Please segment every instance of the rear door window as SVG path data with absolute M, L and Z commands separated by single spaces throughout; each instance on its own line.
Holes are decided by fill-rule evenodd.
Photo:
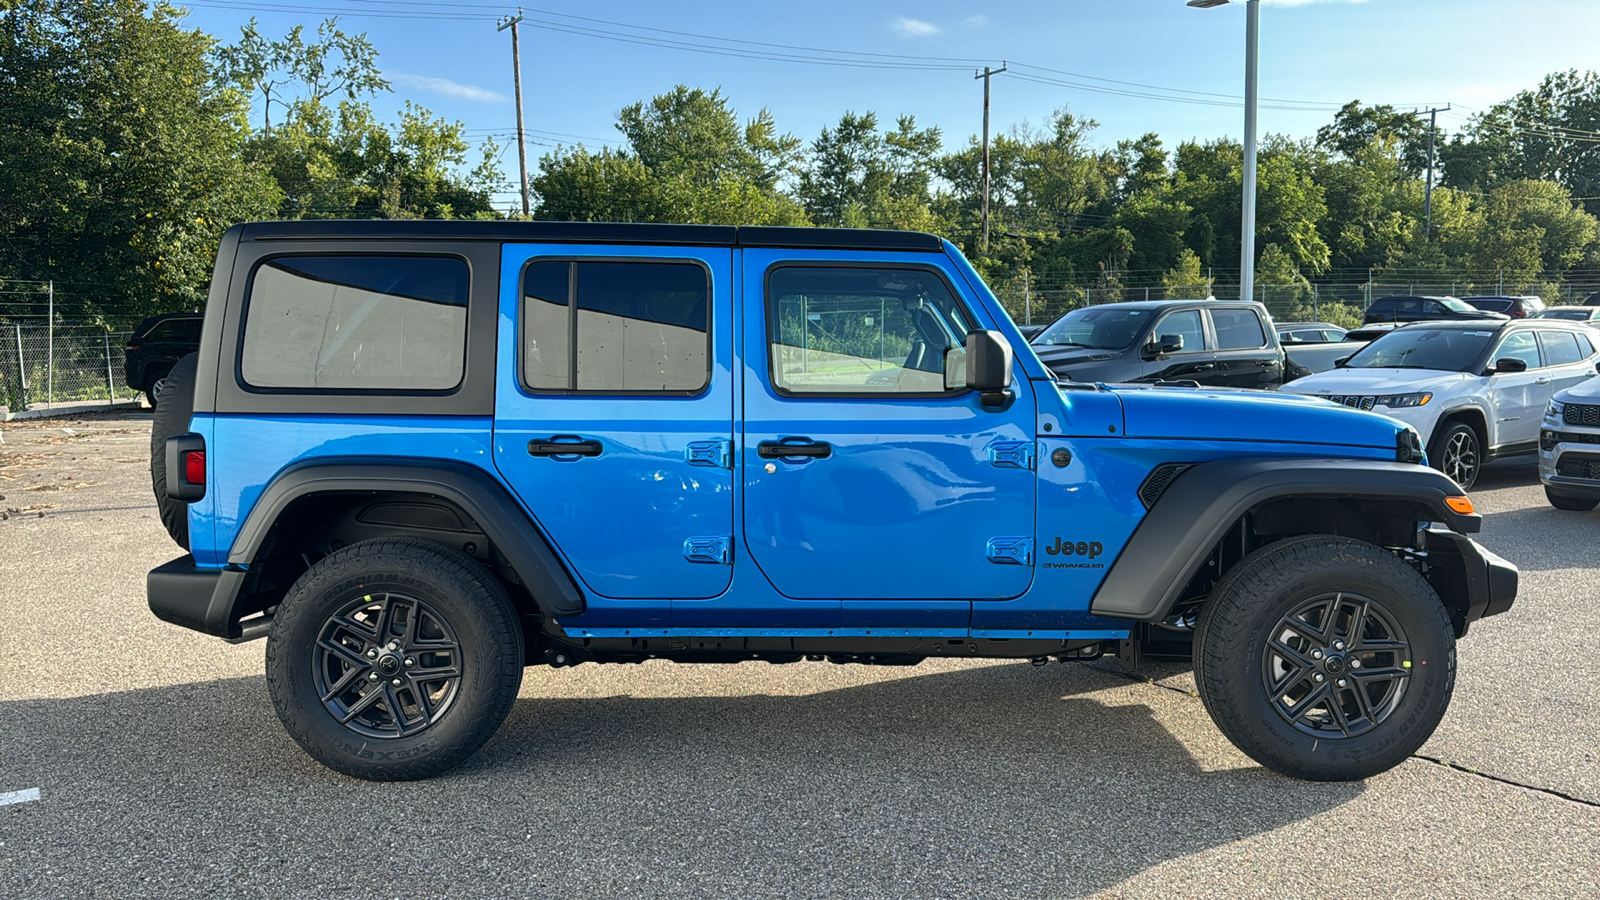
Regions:
M 1250 309 L 1211 309 L 1210 313 L 1219 351 L 1247 349 L 1258 349 L 1266 345 L 1265 333 L 1259 317 L 1255 311 Z
M 458 387 L 464 372 L 469 266 L 458 257 L 354 256 L 285 256 L 266 259 L 254 270 L 248 292 L 239 371 L 244 383 L 257 388 L 360 390 L 439 391 Z
M 1578 336 L 1569 332 L 1541 332 L 1539 336 L 1546 364 L 1551 366 L 1571 364 L 1581 362 L 1586 354 L 1582 353 L 1578 343 Z

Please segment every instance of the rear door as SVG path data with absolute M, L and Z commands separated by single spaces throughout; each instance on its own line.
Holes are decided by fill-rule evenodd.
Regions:
M 1542 379 L 1535 379 L 1545 405 L 1557 391 L 1571 387 L 1594 376 L 1597 372 L 1589 358 L 1593 355 L 1593 348 L 1587 337 L 1565 331 L 1539 331 L 1538 335 L 1545 367 L 1540 373 Z
M 731 579 L 733 522 L 732 447 L 732 252 L 730 248 L 648 247 L 505 244 L 503 252 L 494 453 L 496 465 L 591 595 L 583 625 L 664 625 L 670 616 L 670 597 L 707 598 L 726 591 Z
M 1268 389 L 1275 387 L 1283 381 L 1281 354 L 1269 341 L 1265 324 L 1256 310 L 1248 307 L 1215 307 L 1207 310 L 1216 344 L 1216 376 L 1207 383 L 1230 387 Z

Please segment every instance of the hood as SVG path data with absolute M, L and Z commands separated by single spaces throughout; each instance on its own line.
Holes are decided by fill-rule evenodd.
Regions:
M 1582 403 L 1600 400 L 1600 377 L 1594 377 L 1559 392 L 1554 398 L 1559 402 L 1569 402 Z
M 1395 448 L 1398 432 L 1408 426 L 1386 416 L 1340 407 L 1314 398 L 1246 390 L 1187 389 L 1117 385 L 1108 387 L 1117 392 L 1124 405 L 1125 436 L 1136 438 L 1178 438 L 1200 440 L 1236 440 Z
M 1124 351 L 1088 348 L 1060 345 L 1035 345 L 1030 345 L 1033 351 L 1044 364 L 1051 369 L 1103 362 L 1119 358 Z
M 1317 395 L 1382 395 L 1423 391 L 1438 391 L 1479 377 L 1467 373 L 1420 369 L 1382 368 L 1342 368 L 1309 375 L 1282 386 L 1281 390 L 1286 393 Z

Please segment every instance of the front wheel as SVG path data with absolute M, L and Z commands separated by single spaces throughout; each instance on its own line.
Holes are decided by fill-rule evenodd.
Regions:
M 1454 635 L 1446 608 L 1418 571 L 1377 546 L 1347 538 L 1320 535 L 1290 538 L 1255 551 L 1219 582 L 1202 613 L 1197 641 L 1197 682 L 1202 701 L 1222 733 L 1251 758 L 1280 774 L 1315 781 L 1348 781 L 1376 775 L 1403 762 L 1430 737 L 1448 707 L 1455 680 Z
M 436 542 L 390 537 L 353 544 L 319 561 L 294 584 L 275 615 L 266 654 L 267 685 L 280 719 L 299 745 L 325 766 L 353 777 L 380 781 L 421 779 L 442 772 L 474 753 L 493 734 L 508 713 L 519 689 L 523 665 L 521 625 L 503 588 L 488 571 L 466 554 Z
M 1461 422 L 1443 424 L 1428 451 L 1428 456 L 1434 467 L 1456 481 L 1463 490 L 1470 489 L 1478 476 L 1482 462 L 1482 446 L 1477 432 L 1470 426 Z

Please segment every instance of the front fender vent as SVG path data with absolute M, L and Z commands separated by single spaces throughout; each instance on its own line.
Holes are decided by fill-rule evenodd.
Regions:
M 1194 465 L 1187 463 L 1166 463 L 1156 467 L 1147 477 L 1138 490 L 1139 499 L 1147 509 L 1152 508 L 1164 491 L 1169 487 L 1173 480 Z

